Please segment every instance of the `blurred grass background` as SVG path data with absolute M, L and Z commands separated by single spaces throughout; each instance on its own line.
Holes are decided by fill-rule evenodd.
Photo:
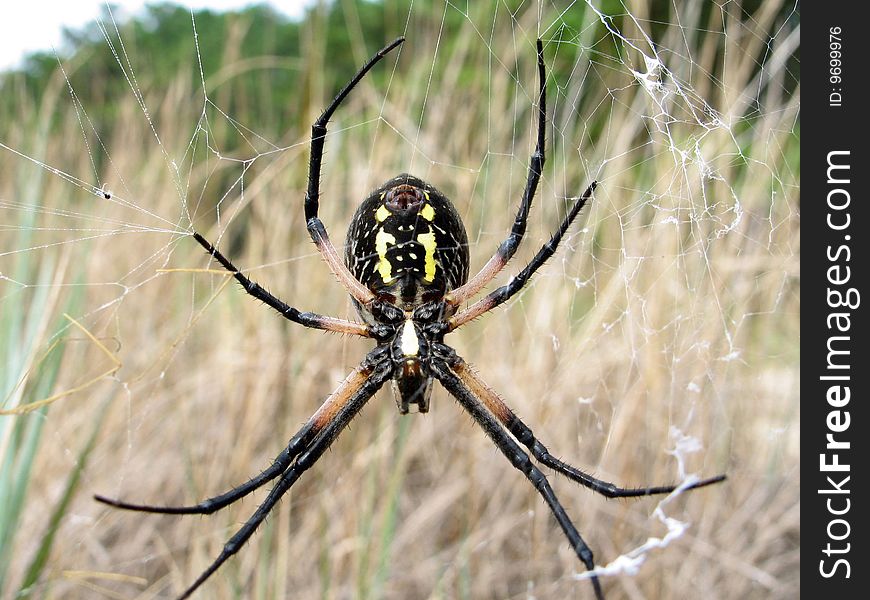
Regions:
M 196 578 L 265 495 L 264 491 L 208 518 L 149 515 L 109 510 L 90 499 L 94 492 L 148 503 L 190 503 L 226 490 L 263 468 L 368 349 L 361 341 L 311 332 L 281 320 L 220 275 L 193 271 L 210 263 L 186 234 L 192 224 L 270 290 L 300 309 L 353 318 L 352 306 L 314 251 L 301 218 L 311 122 L 359 65 L 388 40 L 407 35 L 402 51 L 381 63 L 337 112 L 327 141 L 321 215 L 338 245 L 357 202 L 385 179 L 406 170 L 428 180 L 454 199 L 469 232 L 473 265 L 481 266 L 506 234 L 521 195 L 533 142 L 534 38 L 543 37 L 548 70 L 548 160 L 523 249 L 506 272 L 514 273 L 549 236 L 572 197 L 598 178 L 595 200 L 525 294 L 449 338 L 556 455 L 605 479 L 632 486 L 678 482 L 681 468 L 704 477 L 727 472 L 727 483 L 669 501 L 664 512 L 691 525 L 679 541 L 650 555 L 638 574 L 603 580 L 609 598 L 793 598 L 799 596 L 799 64 L 799 16 L 787 2 L 686 3 L 678 11 L 668 2 L 596 3 L 602 18 L 586 4 L 385 2 L 319 5 L 297 24 L 260 7 L 224 14 L 157 5 L 141 18 L 70 32 L 72 50 L 62 58 L 35 55 L 23 70 L 0 79 L 0 334 L 4 348 L 2 409 L 10 412 L 45 398 L 54 401 L 28 413 L 0 415 L 0 595 L 11 598 L 151 598 L 172 596 Z M 440 389 L 427 416 L 399 417 L 388 391 L 377 395 L 315 468 L 305 475 L 248 545 L 204 586 L 201 598 L 587 598 L 592 586 L 572 576 L 583 570 L 537 493 Z M 652 513 L 658 500 L 608 501 L 552 475 L 554 488 L 602 565 L 667 531 Z M 683 435 L 699 441 L 697 452 L 674 452 Z M 667 71 L 643 62 L 653 44 Z

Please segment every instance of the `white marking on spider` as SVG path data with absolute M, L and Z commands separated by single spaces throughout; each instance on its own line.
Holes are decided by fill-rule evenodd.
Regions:
M 419 351 L 419 342 L 412 321 L 408 318 L 404 324 L 401 336 L 400 347 L 405 356 L 416 356 Z

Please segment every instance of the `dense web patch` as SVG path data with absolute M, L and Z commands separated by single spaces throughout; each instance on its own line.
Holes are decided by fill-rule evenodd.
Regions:
M 369 347 L 355 340 L 324 336 L 281 321 L 245 296 L 189 236 L 199 230 L 254 279 L 298 308 L 354 319 L 354 309 L 309 242 L 302 212 L 311 122 L 370 52 L 400 34 L 409 40 L 357 89 L 330 124 L 322 180 L 321 216 L 339 250 L 356 204 L 387 178 L 408 171 L 435 185 L 454 201 L 467 227 L 474 273 L 509 231 L 522 191 L 535 133 L 535 38 L 544 40 L 548 95 L 547 160 L 523 247 L 496 283 L 504 284 L 546 240 L 589 181 L 600 181 L 593 201 L 525 291 L 449 340 L 554 452 L 605 479 L 627 485 L 690 483 L 725 470 L 731 478 L 725 486 L 637 502 L 609 502 L 547 474 L 593 551 L 608 596 L 680 597 L 715 588 L 724 597 L 785 597 L 799 589 L 798 423 L 799 241 L 799 12 L 789 3 L 659 3 L 607 12 L 597 3 L 503 3 L 481 8 L 446 1 L 316 9 L 295 26 L 255 9 L 230 17 L 158 9 L 138 28 L 111 11 L 82 34 L 81 52 L 52 57 L 36 90 L 23 74 L 4 78 L 0 144 L 0 328 L 6 340 L 0 423 L 3 491 L 13 500 L 0 528 L 0 594 L 31 585 L 69 598 L 93 593 L 162 594 L 183 589 L 256 505 L 256 499 L 208 519 L 140 518 L 106 511 L 89 500 L 94 491 L 170 504 L 217 495 L 262 468 Z M 333 595 L 342 597 L 517 596 L 556 598 L 591 593 L 585 572 L 538 498 L 443 392 L 436 392 L 430 416 L 399 417 L 391 400 L 378 397 L 285 502 L 209 592 L 256 588 L 265 597 Z M 59 536 L 41 538 L 51 549 L 40 571 L 36 541 L 22 532 L 51 532 L 43 506 L 57 507 Z M 155 46 L 148 36 L 170 22 L 176 28 Z

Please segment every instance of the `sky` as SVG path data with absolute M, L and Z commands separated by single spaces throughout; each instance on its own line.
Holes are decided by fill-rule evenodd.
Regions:
M 18 67 L 24 55 L 28 52 L 51 49 L 60 45 L 63 27 L 80 28 L 97 17 L 106 3 L 95 0 L 56 0 L 52 2 L 30 1 L 5 3 L 0 21 L 0 70 Z M 218 10 L 226 10 L 243 7 L 255 3 L 250 0 L 177 0 L 177 4 L 192 8 L 210 8 Z M 273 0 L 268 3 L 289 16 L 301 16 L 305 6 L 312 4 L 313 0 Z M 112 5 L 121 7 L 125 14 L 136 13 L 147 3 L 143 0 L 113 0 Z

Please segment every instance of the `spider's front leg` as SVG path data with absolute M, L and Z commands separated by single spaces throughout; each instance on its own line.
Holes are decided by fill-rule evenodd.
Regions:
M 537 467 L 485 406 L 452 370 L 445 357 L 457 357 L 447 345 L 433 343 L 435 356 L 431 362 L 431 372 L 460 404 L 475 420 L 516 469 L 520 470 L 529 480 L 547 504 L 580 560 L 588 570 L 592 571 L 595 567 L 592 551 L 582 537 L 558 499 L 542 471 Z M 590 578 L 597 600 L 605 600 L 598 577 L 592 573 Z
M 115 507 L 144 512 L 179 514 L 209 514 L 236 501 L 271 480 L 278 478 L 278 482 L 252 516 L 225 545 L 223 551 L 184 593 L 180 596 L 178 600 L 188 597 L 225 562 L 243 546 L 285 493 L 289 490 L 302 474 L 318 460 L 335 439 L 372 396 L 392 377 L 393 367 L 388 346 L 379 345 L 369 353 L 362 362 L 327 399 L 290 442 L 269 468 L 247 482 L 225 493 L 191 506 L 154 506 L 128 503 L 95 495 L 96 500 Z
M 288 444 L 268 468 L 246 482 L 224 493 L 207 499 L 193 505 L 167 506 L 132 503 L 99 495 L 94 495 L 95 500 L 113 507 L 134 511 L 165 514 L 211 514 L 239 500 L 282 474 L 301 453 L 305 451 L 332 420 L 341 417 L 343 411 L 347 410 L 349 399 L 361 389 L 374 372 L 375 367 L 389 357 L 385 349 L 377 347 L 366 358 L 361 365 L 354 369 L 291 439 Z
M 304 472 L 314 465 L 337 437 L 368 401 L 392 376 L 393 366 L 386 346 L 379 346 L 371 351 L 358 369 L 360 377 L 351 376 L 354 381 L 348 386 L 343 385 L 329 397 L 337 399 L 324 410 L 319 410 L 312 419 L 316 422 L 317 434 L 313 439 L 298 455 L 294 462 L 283 472 L 276 485 L 250 518 L 227 542 L 219 555 L 185 591 L 177 600 L 183 600 L 188 597 L 244 545 L 282 497 L 295 483 Z
M 534 435 L 532 431 L 522 420 L 517 417 L 496 392 L 489 387 L 462 358 L 453 353 L 450 368 L 459 378 L 484 404 L 487 408 L 517 440 L 528 448 L 536 459 L 563 475 L 609 498 L 623 498 L 665 494 L 671 493 L 679 489 L 685 491 L 699 488 L 723 481 L 727 478 L 724 474 L 701 480 L 692 481 L 680 486 L 676 485 L 654 486 L 635 488 L 624 488 L 596 478 L 552 456 L 548 450 Z
M 514 442 L 514 438 L 527 447 L 535 458 L 565 476 L 609 498 L 621 498 L 663 494 L 700 488 L 725 480 L 726 476 L 722 475 L 677 486 L 673 485 L 636 488 L 623 488 L 596 478 L 553 457 L 544 445 L 537 440 L 529 427 L 524 424 L 503 401 L 449 345 L 434 341 L 431 346 L 432 350 L 432 373 L 474 418 L 512 463 L 527 476 L 548 504 L 579 558 L 589 570 L 595 569 L 592 553 L 572 523 L 541 472 L 531 462 L 527 454 Z M 591 574 L 590 578 L 598 600 L 603 600 L 603 594 L 597 576 Z

